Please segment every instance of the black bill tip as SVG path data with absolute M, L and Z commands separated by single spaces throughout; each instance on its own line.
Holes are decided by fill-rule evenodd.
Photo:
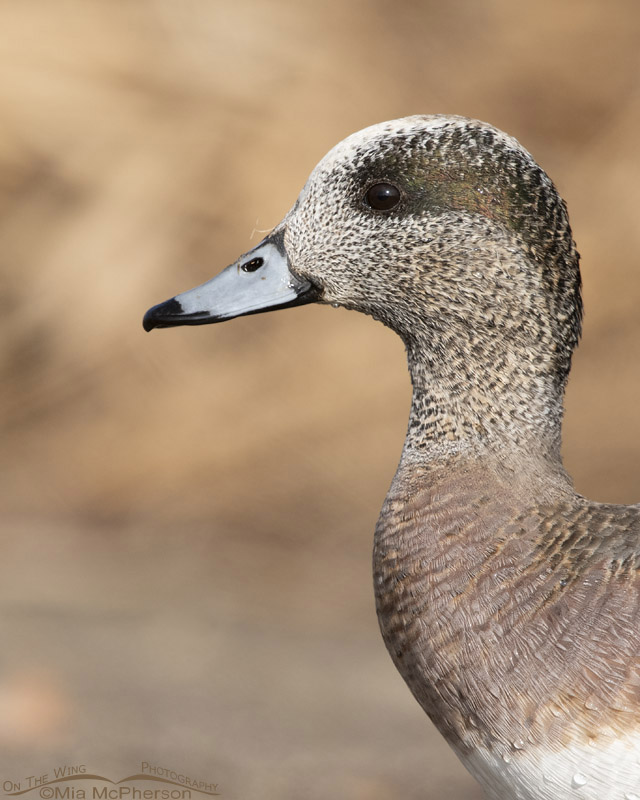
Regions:
M 143 329 L 148 332 L 155 328 L 163 328 L 187 325 L 193 325 L 202 324 L 212 321 L 211 316 L 207 311 L 190 314 L 186 314 L 183 310 L 182 306 L 177 299 L 173 298 L 149 309 L 144 316 L 143 321 Z
M 175 324 L 175 319 L 182 314 L 182 306 L 175 298 L 154 306 L 147 311 L 143 319 L 143 329 L 148 332 L 157 327 L 166 327 Z

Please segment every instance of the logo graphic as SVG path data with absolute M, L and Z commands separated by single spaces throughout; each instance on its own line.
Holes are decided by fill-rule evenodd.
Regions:
M 197 800 L 198 796 L 203 800 L 205 796 L 216 797 L 221 795 L 218 784 L 209 781 L 197 780 L 182 772 L 143 761 L 139 772 L 117 780 L 87 771 L 86 765 L 63 765 L 54 768 L 52 772 L 39 775 L 31 775 L 17 781 L 5 779 L 1 782 L 5 797 L 38 797 L 42 800 Z M 152 789 L 148 783 L 155 783 Z

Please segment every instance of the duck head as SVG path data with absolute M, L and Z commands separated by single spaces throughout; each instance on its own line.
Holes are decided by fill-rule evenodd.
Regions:
M 517 141 L 486 123 L 454 116 L 414 116 L 373 126 L 344 139 L 322 159 L 310 176 L 292 209 L 269 236 L 212 280 L 150 309 L 144 317 L 144 329 L 212 323 L 243 315 L 314 302 L 337 305 L 369 314 L 399 333 L 407 348 L 414 389 L 431 386 L 430 401 L 481 404 L 472 424 L 479 430 L 487 427 L 491 409 L 505 403 L 496 396 L 515 383 L 525 392 L 516 402 L 525 416 L 535 406 L 543 417 L 552 395 L 560 402 L 580 328 L 581 309 L 578 261 L 565 206 L 549 178 Z

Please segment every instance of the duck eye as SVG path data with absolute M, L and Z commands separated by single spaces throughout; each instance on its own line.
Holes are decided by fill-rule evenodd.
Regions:
M 242 271 L 247 272 L 251 272 L 255 271 L 261 267 L 264 262 L 262 257 L 256 257 L 241 265 Z
M 366 203 L 373 209 L 386 211 L 396 206 L 400 200 L 400 192 L 398 188 L 388 183 L 378 183 L 370 187 L 367 191 L 365 197 Z

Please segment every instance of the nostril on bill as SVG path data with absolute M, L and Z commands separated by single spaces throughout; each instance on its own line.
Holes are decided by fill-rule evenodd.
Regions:
M 263 257 L 256 257 L 241 265 L 241 270 L 245 272 L 253 272 L 260 268 L 264 263 Z

